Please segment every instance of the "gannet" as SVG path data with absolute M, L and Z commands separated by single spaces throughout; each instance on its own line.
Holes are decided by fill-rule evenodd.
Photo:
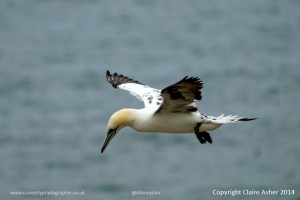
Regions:
M 115 88 L 127 91 L 128 92 L 140 100 L 144 102 L 144 108 L 140 109 L 124 108 L 112 114 L 108 122 L 108 131 L 101 149 L 102 154 L 112 139 L 123 127 L 128 126 L 139 132 L 150 132 L 173 133 L 194 133 L 200 142 L 202 144 L 207 142 L 212 144 L 212 140 L 208 132 L 219 128 L 222 124 L 249 121 L 256 119 L 257 118 L 247 118 L 230 115 L 226 116 L 223 114 L 218 117 L 207 116 L 197 111 L 196 101 L 202 99 L 201 89 L 203 88 L 203 82 L 197 77 L 185 77 L 178 82 L 161 90 L 150 87 L 123 75 L 115 73 L 111 74 L 107 69 L 106 76 L 107 81 Z

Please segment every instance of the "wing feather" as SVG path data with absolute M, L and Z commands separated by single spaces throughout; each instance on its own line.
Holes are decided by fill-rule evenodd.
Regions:
M 197 109 L 195 101 L 197 100 L 201 100 L 202 99 L 201 90 L 203 88 L 203 84 L 201 80 L 199 78 L 195 77 L 187 77 L 187 76 L 183 78 L 183 79 L 176 83 L 172 85 L 167 87 L 161 91 L 161 94 L 164 100 L 162 105 L 160 106 L 156 112 L 156 113 L 167 112 L 193 112 L 197 111 Z
M 163 100 L 162 96 L 161 95 L 161 91 L 143 84 L 138 81 L 135 80 L 121 74 L 117 74 L 117 73 L 112 74 L 107 70 L 106 74 L 106 78 L 111 85 L 115 88 L 121 89 L 127 91 L 132 95 L 144 102 L 145 107 L 148 108 L 150 107 L 155 109 L 156 110 L 161 104 Z

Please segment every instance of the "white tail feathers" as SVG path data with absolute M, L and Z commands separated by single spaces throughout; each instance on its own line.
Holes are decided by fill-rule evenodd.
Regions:
M 257 119 L 255 118 L 249 118 L 239 117 L 236 115 L 230 115 L 224 116 L 224 114 L 221 115 L 217 117 L 209 116 L 208 115 L 207 119 L 212 122 L 220 124 L 229 123 L 235 123 L 245 121 L 249 121 Z

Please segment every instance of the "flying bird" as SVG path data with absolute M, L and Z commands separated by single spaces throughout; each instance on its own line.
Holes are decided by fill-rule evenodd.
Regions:
M 203 82 L 197 77 L 185 77 L 178 82 L 161 90 L 150 87 L 135 80 L 120 74 L 115 73 L 111 74 L 107 69 L 106 76 L 107 81 L 115 88 L 127 91 L 128 92 L 140 100 L 144 102 L 144 108 L 140 109 L 124 108 L 112 114 L 108 123 L 108 131 L 101 149 L 101 153 L 103 153 L 109 143 L 116 134 L 124 127 L 128 126 L 139 132 L 154 132 L 177 133 L 194 133 L 201 144 L 208 142 L 208 143 L 212 143 L 212 139 L 208 131 L 214 130 L 227 123 L 234 123 L 254 120 L 255 118 L 248 118 L 229 115 L 228 116 L 220 115 L 219 117 L 207 116 L 199 112 L 196 105 L 196 101 L 202 99 L 201 89 L 203 88 Z

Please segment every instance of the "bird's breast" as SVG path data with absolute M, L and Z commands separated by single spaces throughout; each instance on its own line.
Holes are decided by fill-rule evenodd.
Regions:
M 161 114 L 147 115 L 142 115 L 135 120 L 132 124 L 131 127 L 136 130 L 142 132 L 151 132 L 172 133 L 190 133 L 194 132 L 194 128 L 199 118 L 191 114 L 181 113 L 176 114 L 172 113 L 171 114 L 159 115 Z

